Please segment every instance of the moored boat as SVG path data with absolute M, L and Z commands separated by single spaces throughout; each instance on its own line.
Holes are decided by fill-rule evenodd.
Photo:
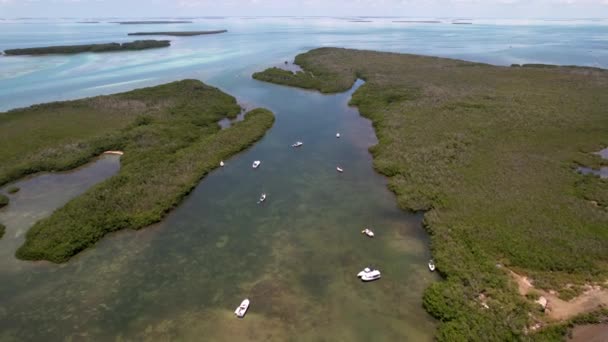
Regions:
M 223 161 L 220 161 L 220 165 L 222 168 L 225 164 Z
M 250 302 L 248 299 L 244 299 L 240 305 L 238 306 L 234 312 L 237 317 L 239 318 L 243 318 L 245 315 L 248 309 Z
M 259 199 L 258 203 L 261 203 L 265 201 L 266 197 L 267 197 L 265 193 L 262 193 Z
M 368 228 L 366 228 L 362 230 L 361 233 L 366 235 L 371 238 L 372 238 L 376 235 L 374 233 L 371 229 Z
M 361 278 L 362 281 L 367 282 L 377 280 L 381 278 L 381 272 L 378 270 L 367 267 L 356 275 L 358 276 L 357 277 Z
M 430 261 L 429 259 L 428 266 L 429 269 L 432 273 L 436 268 L 436 267 L 433 259 L 431 259 Z
M 303 145 L 303 142 L 299 141 L 298 141 L 290 146 L 295 147 L 299 147 Z
M 340 167 L 338 167 L 340 166 L 336 167 L 336 170 L 341 173 L 345 171 Z
M 258 168 L 260 166 L 261 162 L 262 161 L 257 160 L 253 162 L 252 167 L 254 168 Z
M 341 134 L 340 136 L 340 133 L 336 133 L 336 138 L 340 138 Z

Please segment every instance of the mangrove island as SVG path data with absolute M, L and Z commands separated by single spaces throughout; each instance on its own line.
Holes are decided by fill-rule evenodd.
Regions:
M 110 23 L 114 23 L 122 25 L 135 25 L 156 24 L 175 24 L 192 23 L 192 21 L 176 20 L 178 21 L 126 21 L 112 22 Z
M 8 183 L 35 172 L 68 170 L 84 164 L 106 151 L 122 151 L 120 172 L 72 200 L 49 217 L 37 222 L 27 233 L 25 242 L 16 252 L 18 258 L 32 260 L 47 260 L 58 263 L 66 260 L 95 243 L 108 233 L 123 229 L 139 229 L 159 221 L 172 209 L 177 206 L 205 175 L 219 166 L 220 162 L 243 150 L 262 137 L 275 121 L 273 113 L 264 109 L 255 109 L 247 113 L 243 121 L 235 122 L 227 129 L 220 129 L 218 121 L 225 118 L 235 118 L 242 111 L 235 98 L 197 80 L 185 80 L 112 95 L 43 104 L 1 113 L 0 120 L 0 185 Z
M 545 314 L 538 292 L 554 293 L 565 300 L 576 296 L 589 286 L 603 286 L 608 276 L 608 183 L 595 176 L 576 173 L 579 165 L 597 165 L 602 159 L 595 152 L 607 146 L 608 72 L 600 69 L 560 67 L 503 67 L 452 59 L 322 47 L 297 56 L 295 62 L 304 70 L 296 73 L 274 68 L 253 75 L 254 79 L 329 93 L 347 91 L 358 78 L 367 82 L 354 93 L 351 103 L 373 123 L 379 142 L 371 150 L 375 169 L 390 179 L 388 186 L 396 195 L 401 209 L 424 212 L 424 224 L 431 237 L 431 247 L 436 266 L 443 280 L 433 284 L 425 292 L 423 302 L 425 309 L 440 322 L 436 337 L 440 341 L 474 341 L 555 340 L 563 338 L 569 324 L 598 322 L 598 317 L 607 313 L 605 309 L 555 321 Z M 533 292 L 522 293 L 516 284 L 518 274 L 533 280 Z M 546 326 L 537 331 L 531 326 Z
M 5 50 L 4 54 L 8 56 L 27 55 L 67 54 L 73 54 L 89 52 L 95 53 L 140 50 L 166 47 L 170 46 L 170 40 L 138 40 L 133 42 L 121 43 L 93 44 L 60 46 L 40 47 L 31 48 L 11 49 Z
M 137 32 L 127 34 L 130 36 L 139 36 L 156 35 L 179 36 L 187 36 L 208 35 L 226 33 L 228 30 L 213 30 L 211 31 L 180 31 L 158 32 Z

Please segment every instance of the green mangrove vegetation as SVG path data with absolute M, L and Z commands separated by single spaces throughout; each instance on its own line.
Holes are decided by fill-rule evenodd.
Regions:
M 228 30 L 213 30 L 211 31 L 178 31 L 156 32 L 136 32 L 127 34 L 130 36 L 138 36 L 157 35 L 180 36 L 187 36 L 208 35 L 226 33 Z
M 192 21 L 178 20 L 171 20 L 169 21 L 127 21 L 111 22 L 116 24 L 125 25 L 136 25 L 155 24 L 177 24 L 192 23 Z
M 4 206 L 8 205 L 9 201 L 9 199 L 6 195 L 2 194 L 0 194 L 0 208 L 4 207 Z
M 502 67 L 442 58 L 322 47 L 300 55 L 294 60 L 304 71 L 295 73 L 275 68 L 252 75 L 255 79 L 280 84 L 318 90 L 325 93 L 346 91 L 358 77 L 367 82 L 354 93 L 351 103 L 373 122 L 379 143 L 370 149 L 376 170 L 389 178 L 389 187 L 397 196 L 398 204 L 405 210 L 425 210 L 425 226 L 431 237 L 431 250 L 443 280 L 426 289 L 423 303 L 427 311 L 441 322 L 436 336 L 439 341 L 468 341 L 551 340 L 562 337 L 567 329 L 552 325 L 536 334 L 526 333 L 534 323 L 547 320 L 530 298 L 519 295 L 508 270 L 527 275 L 537 288 L 564 291 L 570 286 L 605 282 L 608 274 L 608 183 L 598 177 L 576 173 L 576 166 L 601 163 L 600 157 L 593 153 L 607 146 L 608 72 L 600 69 L 560 67 Z
M 90 44 L 80 45 L 55 46 L 15 49 L 9 49 L 4 51 L 4 54 L 9 56 L 22 55 L 35 55 L 58 54 L 74 54 L 88 52 L 98 53 L 101 52 L 107 52 L 126 51 L 150 49 L 154 48 L 169 47 L 171 42 L 168 40 L 138 40 L 133 42 L 121 43 Z
M 230 128 L 221 130 L 218 121 L 226 117 L 235 118 L 241 110 L 233 97 L 195 80 L 186 80 L 114 95 L 37 105 L 0 114 L 0 159 L 7 161 L 0 166 L 0 185 L 34 172 L 64 170 L 81 165 L 107 150 L 119 150 L 124 152 L 119 173 L 115 176 L 89 190 L 32 227 L 27 233 L 25 243 L 17 250 L 17 257 L 30 260 L 44 259 L 54 262 L 62 262 L 98 241 L 107 233 L 127 228 L 138 229 L 159 221 L 189 193 L 202 177 L 218 166 L 220 161 L 228 158 L 249 146 L 262 137 L 274 122 L 274 114 L 261 108 L 248 112 L 243 121 L 233 124 Z M 31 132 L 26 137 L 18 132 Z
M 1 223 L 0 224 L 0 239 L 2 238 L 5 233 L 5 231 L 6 227 Z
M 10 194 L 14 194 L 20 191 L 20 188 L 16 186 L 12 186 L 8 188 L 7 191 Z

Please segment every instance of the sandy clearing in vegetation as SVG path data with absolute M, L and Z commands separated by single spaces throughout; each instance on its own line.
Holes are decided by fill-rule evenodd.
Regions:
M 567 341 L 576 342 L 602 342 L 608 340 L 608 324 L 604 323 L 602 324 L 595 324 L 579 326 L 575 327 L 572 332 L 572 337 Z
M 545 297 L 548 302 L 545 312 L 548 317 L 553 320 L 566 320 L 580 314 L 590 312 L 602 306 L 608 306 L 608 290 L 596 285 L 596 286 L 587 285 L 587 290 L 580 295 L 569 301 L 565 301 L 559 298 L 557 294 L 535 288 L 531 281 L 526 277 L 518 274 L 512 271 L 509 271 L 516 283 L 517 281 L 519 293 L 524 296 L 533 290 L 541 296 Z

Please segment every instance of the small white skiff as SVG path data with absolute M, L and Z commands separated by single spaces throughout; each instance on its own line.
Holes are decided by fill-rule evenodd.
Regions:
M 257 160 L 253 162 L 252 167 L 254 168 L 258 168 L 260 166 L 261 162 L 262 161 Z
M 365 269 L 357 274 L 357 277 L 361 278 L 362 281 L 367 282 L 376 280 L 381 278 L 381 272 L 378 270 L 372 269 L 368 267 L 365 268 Z
M 248 309 L 250 302 L 248 299 L 244 299 L 240 305 L 238 306 L 234 312 L 237 317 L 239 318 L 243 318 L 245 315 Z
M 266 194 L 264 193 L 262 193 L 259 199 L 258 203 L 260 203 L 264 202 L 266 198 Z
M 223 161 L 220 161 L 220 165 L 222 168 L 225 164 Z
M 362 230 L 361 233 L 366 235 L 371 238 L 373 238 L 375 235 L 373 231 L 370 229 L 366 228 Z
M 428 267 L 431 272 L 433 272 L 436 268 L 434 261 L 431 258 L 428 263 Z
M 340 167 L 338 166 L 336 169 L 337 171 L 341 173 L 345 171 Z
M 295 148 L 296 147 L 300 147 L 304 144 L 302 143 L 304 142 L 298 141 L 297 142 L 291 145 L 291 146 Z
M 340 136 L 340 133 L 336 133 L 336 138 L 340 138 L 341 134 Z

